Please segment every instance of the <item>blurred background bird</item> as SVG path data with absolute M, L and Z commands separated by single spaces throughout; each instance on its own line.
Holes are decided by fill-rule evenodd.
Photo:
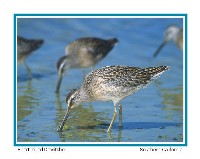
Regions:
M 80 68 L 93 67 L 110 52 L 118 41 L 118 39 L 116 38 L 107 39 L 107 40 L 94 37 L 89 37 L 85 38 L 80 38 L 70 43 L 66 48 L 66 54 L 60 58 L 57 62 L 58 79 L 56 87 L 56 93 L 60 92 L 59 91 L 63 75 L 67 69 L 72 68 Z
M 17 60 L 18 64 L 23 63 L 25 64 L 28 74 L 28 75 L 31 79 L 32 74 L 31 76 L 31 71 L 29 67 L 26 63 L 25 61 L 27 57 L 31 55 L 35 50 L 39 49 L 44 42 L 44 40 L 42 39 L 27 39 L 20 36 L 17 36 Z
M 172 25 L 168 27 L 167 28 L 164 33 L 164 39 L 163 41 L 156 51 L 153 56 L 155 57 L 159 54 L 162 49 L 169 41 L 173 41 L 178 48 L 182 51 L 183 51 L 183 28 L 180 28 L 174 25 Z

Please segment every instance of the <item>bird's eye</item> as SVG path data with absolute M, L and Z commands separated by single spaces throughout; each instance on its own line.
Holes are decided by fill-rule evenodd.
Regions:
M 75 89 L 71 91 L 70 91 L 67 96 L 66 99 L 66 103 L 71 105 L 72 104 L 74 103 L 76 95 L 75 94 Z
M 75 97 L 73 97 L 69 100 L 72 102 L 74 102 Z

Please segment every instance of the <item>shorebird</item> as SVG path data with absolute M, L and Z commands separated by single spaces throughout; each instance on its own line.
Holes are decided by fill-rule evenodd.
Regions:
M 26 63 L 25 61 L 28 56 L 32 54 L 32 52 L 36 50 L 41 47 L 41 46 L 44 42 L 44 40 L 40 39 L 26 39 L 20 36 L 17 36 L 17 60 L 18 64 L 23 63 L 25 64 L 27 71 L 29 75 L 30 78 L 31 76 L 31 71 L 29 67 Z
M 153 56 L 156 57 L 161 50 L 165 45 L 167 43 L 170 41 L 173 41 L 176 45 L 182 52 L 183 48 L 183 28 L 180 28 L 174 25 L 172 25 L 168 27 L 167 28 L 164 33 L 164 39 L 163 41 L 156 51 Z
M 164 72 L 170 68 L 167 66 L 152 67 L 144 68 L 125 66 L 108 66 L 93 71 L 86 76 L 82 85 L 78 89 L 74 89 L 68 93 L 66 98 L 67 108 L 65 116 L 60 124 L 57 129 L 58 132 L 62 131 L 64 125 L 70 113 L 71 108 L 79 105 L 83 102 L 104 101 L 113 101 L 114 105 L 114 111 L 113 116 L 111 122 L 107 131 L 109 133 L 111 129 L 117 114 L 117 107 L 119 110 L 119 126 L 122 126 L 122 107 L 120 101 L 136 92 L 142 88 L 146 87 L 148 84 L 156 79 Z
M 90 37 L 92 38 L 80 38 L 70 43 L 65 49 L 66 55 L 62 56 L 57 62 L 58 79 L 56 87 L 56 93 L 58 93 L 60 88 L 61 83 L 63 76 L 63 75 L 67 69 L 72 68 L 79 68 L 94 67 L 95 63 L 96 64 L 108 54 L 113 48 L 118 41 L 118 39 L 114 38 L 106 40 L 98 38 L 94 38 Z

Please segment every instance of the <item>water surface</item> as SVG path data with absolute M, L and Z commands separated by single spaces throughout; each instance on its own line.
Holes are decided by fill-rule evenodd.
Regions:
M 27 63 L 31 69 L 32 73 L 32 79 L 29 78 L 24 65 L 17 65 L 17 141 L 20 142 L 123 142 L 183 142 L 183 53 L 171 42 L 167 44 L 157 58 L 153 58 L 153 53 L 161 43 L 163 38 L 163 32 L 168 25 L 175 24 L 182 28 L 182 19 L 176 18 L 92 18 L 28 18 L 18 18 L 17 23 L 17 34 L 27 38 L 43 38 L 45 42 L 43 46 L 32 54 L 27 60 Z M 59 58 L 64 55 L 66 45 L 72 41 L 81 37 L 91 37 L 110 38 L 115 37 L 119 39 L 119 44 L 109 53 L 107 57 L 97 64 L 94 69 L 109 65 L 127 65 L 141 67 L 168 65 L 171 69 L 163 74 L 156 81 L 152 83 L 146 88 L 127 98 L 122 101 L 123 111 L 123 129 L 118 129 L 118 117 L 113 126 L 110 136 L 106 132 L 112 117 L 114 107 L 112 102 L 103 102 L 85 103 L 72 110 L 70 117 L 67 122 L 62 133 L 57 133 L 56 128 L 64 116 L 66 109 L 65 97 L 70 90 L 79 87 L 83 80 L 83 74 L 90 72 L 89 68 L 84 70 L 80 69 L 72 69 L 67 72 L 63 80 L 59 94 L 55 94 L 56 83 L 57 79 L 56 63 Z

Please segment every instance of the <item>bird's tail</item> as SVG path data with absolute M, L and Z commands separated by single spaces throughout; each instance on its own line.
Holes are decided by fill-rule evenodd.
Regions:
M 164 72 L 170 69 L 170 67 L 168 66 L 161 66 L 157 67 L 150 67 L 145 69 L 145 72 L 148 72 L 149 76 L 151 76 L 151 80 L 155 80 L 157 78 Z
M 113 46 L 119 42 L 117 38 L 114 38 L 106 40 L 112 45 L 110 46 Z
M 44 42 L 44 40 L 42 39 L 38 39 L 36 40 L 30 40 L 30 45 L 31 43 L 32 50 L 35 50 L 41 47 L 41 46 Z

